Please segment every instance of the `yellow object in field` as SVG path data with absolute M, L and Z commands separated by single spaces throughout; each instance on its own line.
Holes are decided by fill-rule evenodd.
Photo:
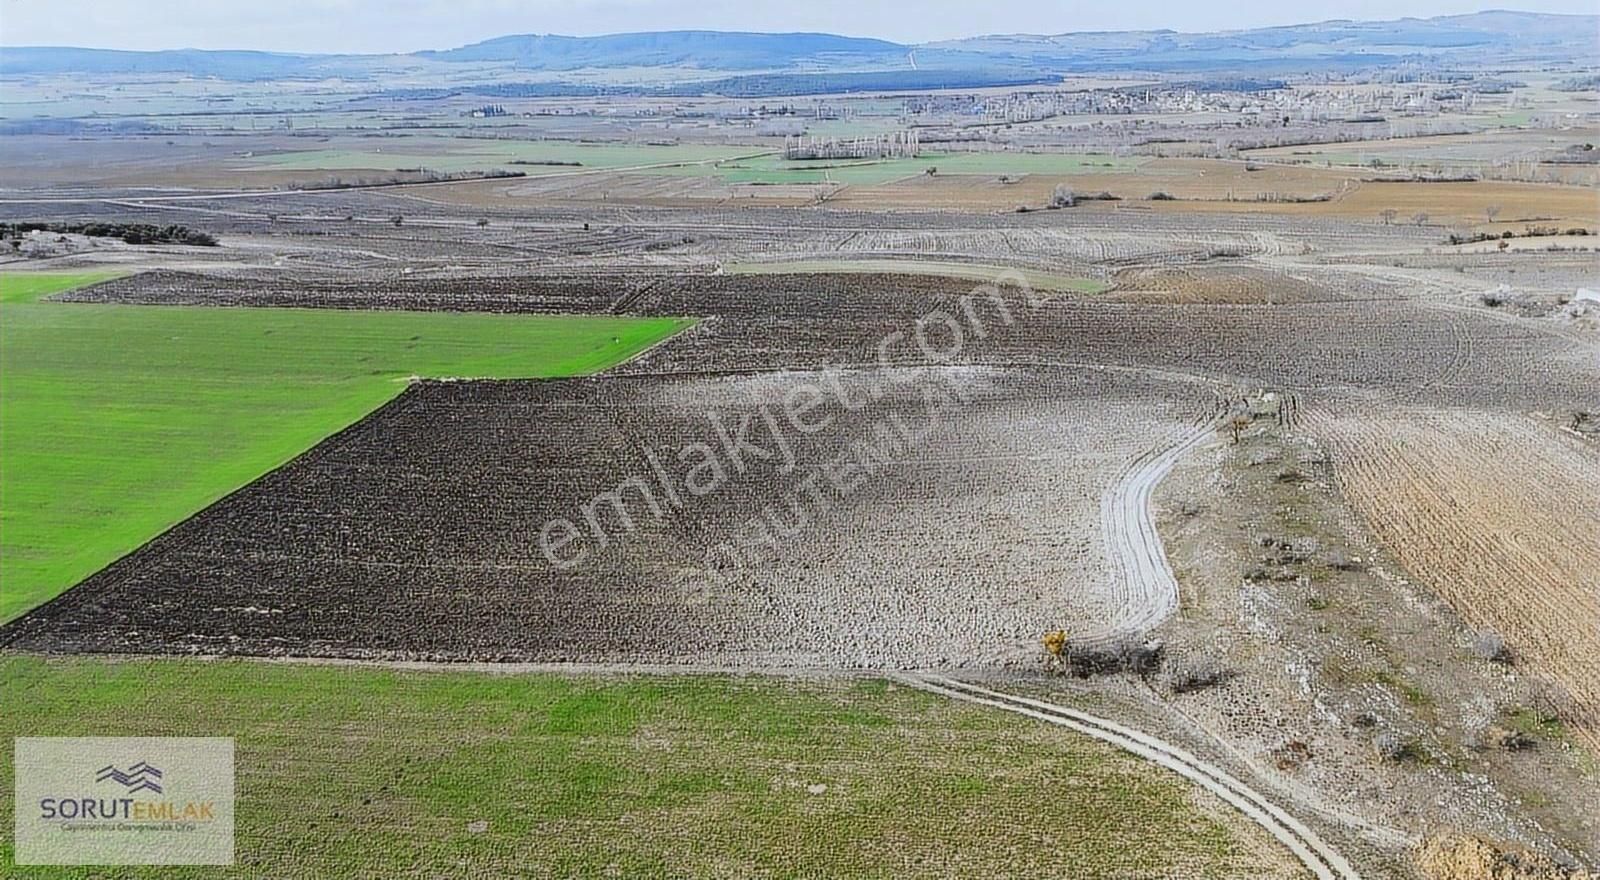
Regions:
M 1046 651 L 1054 657 L 1061 657 L 1065 651 L 1067 640 L 1067 634 L 1063 629 L 1046 633 L 1041 640 Z

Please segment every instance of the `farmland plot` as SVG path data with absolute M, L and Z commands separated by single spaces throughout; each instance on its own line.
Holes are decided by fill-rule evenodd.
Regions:
M 1266 270 L 1247 264 L 1223 264 L 1214 266 L 1128 269 L 1117 272 L 1114 278 L 1116 286 L 1114 299 L 1131 302 L 1223 304 L 1262 304 L 1336 301 L 1344 298 L 1329 281 L 1318 282 L 1296 273 Z
M 52 289 L 97 280 L 101 274 L 7 274 L 0 284 L 0 418 L 5 424 L 0 512 L 0 619 L 7 619 L 61 591 L 206 505 L 287 460 L 401 392 L 407 376 L 569 375 L 593 372 L 639 352 L 684 327 L 684 321 L 608 317 L 517 317 L 389 312 L 372 314 L 297 309 L 239 310 L 72 304 L 28 301 Z
M 895 333 L 909 341 L 924 315 L 977 313 L 985 333 L 971 321 L 954 362 L 965 364 L 1094 364 L 1176 371 L 1223 382 L 1291 388 L 1308 394 L 1360 395 L 1407 404 L 1557 407 L 1588 399 L 1600 380 L 1593 344 L 1522 323 L 1407 300 L 1398 284 L 1316 266 L 1250 269 L 1233 285 L 1225 268 L 1131 269 L 1123 276 L 1142 286 L 1171 286 L 1205 298 L 1121 294 L 1122 302 L 1106 302 L 1104 295 L 1044 290 L 1032 305 L 1016 287 L 1002 286 L 1004 310 L 984 294 L 973 299 L 975 281 L 927 275 L 816 273 L 738 275 L 734 274 L 546 271 L 536 278 L 508 275 L 308 282 L 280 275 L 143 275 L 97 287 L 80 297 L 142 303 L 183 302 L 317 305 L 534 312 L 586 309 L 632 315 L 709 317 L 695 329 L 621 368 L 636 373 L 783 369 L 880 362 L 879 342 Z M 935 363 L 912 340 L 890 349 L 887 361 L 900 366 Z
M 1215 797 L 1143 760 L 1068 730 L 876 680 L 715 676 L 613 676 L 421 671 L 179 659 L 45 658 L 0 656 L 0 735 L 232 735 L 237 742 L 237 864 L 229 867 L 160 868 L 162 878 L 481 877 L 883 876 L 922 873 L 1021 877 L 1044 860 L 1074 877 L 1113 880 L 1130 876 L 1296 878 L 1308 876 L 1286 849 Z M 63 877 L 63 869 L 12 867 L 10 833 L 0 837 L 0 864 L 20 879 Z M 0 786 L 10 790 L 14 771 L 10 748 L 0 751 Z M 14 806 L 0 798 L 0 823 L 10 828 Z
M 1403 564 L 1447 600 L 1470 625 L 1504 636 L 1517 660 L 1562 684 L 1570 701 L 1562 708 L 1591 746 L 1600 745 L 1600 507 L 1600 455 L 1591 444 L 1514 414 L 1428 410 L 1382 410 L 1370 413 L 1320 411 L 1310 424 L 1335 442 L 1340 486 Z
M 1211 410 L 1210 394 L 1121 370 L 957 367 L 809 374 L 642 377 L 519 383 L 425 384 L 1 631 L 4 643 L 25 650 L 328 656 L 395 659 L 642 661 L 838 667 L 986 666 L 1036 662 L 1038 633 L 1064 626 L 1085 632 L 1137 613 L 1119 602 L 1100 542 L 1101 498 L 1129 459 L 1178 435 Z M 817 433 L 792 432 L 788 452 L 761 427 L 772 401 L 835 382 L 838 390 L 812 417 L 830 424 Z M 710 471 L 683 450 L 709 443 L 754 424 L 750 441 L 764 450 L 725 460 L 726 483 L 697 496 Z

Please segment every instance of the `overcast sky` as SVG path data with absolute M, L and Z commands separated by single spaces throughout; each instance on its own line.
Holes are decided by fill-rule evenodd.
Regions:
M 1167 28 L 1188 31 L 1242 28 L 1338 18 L 1377 19 L 1470 12 L 1493 7 L 1493 0 L 1327 0 L 1314 6 L 1271 0 L 1177 3 L 1167 0 L 1078 3 L 1041 0 L 677 0 L 241 0 L 0 0 L 0 45 L 65 45 L 134 49 L 195 48 L 239 48 L 312 52 L 384 52 L 453 47 L 496 36 L 523 33 L 595 34 L 676 29 L 819 31 L 915 42 L 991 33 L 1058 33 L 1070 31 Z M 1595 13 L 1600 0 L 1516 0 L 1515 8 L 1528 11 Z

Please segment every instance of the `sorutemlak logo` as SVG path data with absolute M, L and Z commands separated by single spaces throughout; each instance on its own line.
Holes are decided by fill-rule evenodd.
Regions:
M 157 794 L 162 792 L 159 782 L 162 775 L 161 770 L 142 761 L 123 772 L 114 765 L 109 765 L 99 770 L 96 775 L 97 783 L 109 780 L 122 784 L 131 792 L 149 790 Z
M 15 862 L 20 865 L 218 865 L 233 863 L 233 740 L 229 738 L 131 737 L 21 737 L 14 739 L 15 773 Z

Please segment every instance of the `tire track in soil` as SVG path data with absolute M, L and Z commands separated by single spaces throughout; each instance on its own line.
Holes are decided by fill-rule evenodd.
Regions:
M 896 675 L 894 680 L 923 691 L 1014 713 L 1067 728 L 1115 746 L 1181 775 L 1229 804 L 1280 842 L 1319 880 L 1358 880 L 1360 875 L 1342 855 L 1307 826 L 1226 771 L 1152 735 L 1060 705 L 999 692 L 936 675 Z
M 1209 418 L 1198 420 L 1173 445 L 1152 447 L 1131 461 L 1111 489 L 1102 496 L 1102 530 L 1107 559 L 1112 569 L 1111 596 L 1123 615 L 1103 631 L 1074 639 L 1079 644 L 1106 645 L 1122 637 L 1140 635 L 1156 627 L 1178 609 L 1178 586 L 1154 520 L 1151 503 L 1154 488 L 1184 456 L 1216 433 L 1223 423 L 1222 404 L 1220 400 Z

